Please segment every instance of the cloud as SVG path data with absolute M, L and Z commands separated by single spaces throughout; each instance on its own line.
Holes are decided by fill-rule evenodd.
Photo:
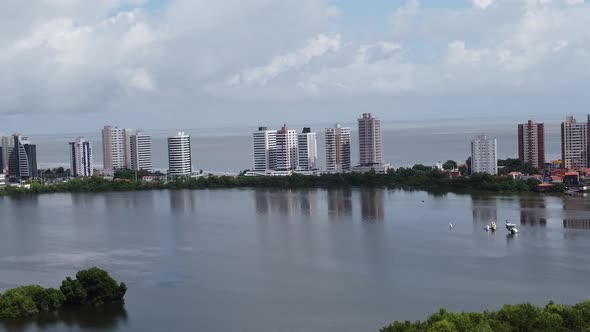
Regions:
M 250 119 L 275 110 L 274 103 L 288 100 L 290 105 L 306 105 L 322 102 L 327 105 L 353 99 L 362 104 L 382 97 L 401 98 L 423 97 L 468 99 L 488 95 L 522 99 L 544 98 L 547 94 L 586 97 L 585 84 L 590 77 L 590 3 L 577 0 L 472 0 L 471 5 L 459 8 L 426 6 L 415 0 L 407 2 L 384 18 L 358 24 L 357 12 L 345 5 L 335 6 L 329 0 L 242 0 L 212 1 L 167 0 L 157 12 L 148 8 L 151 0 L 2 0 L 0 11 L 5 14 L 0 38 L 0 115 L 77 113 L 124 114 L 138 110 L 157 113 L 164 107 L 184 115 L 213 110 L 222 118 L 235 117 L 238 109 Z
M 480 9 L 486 9 L 494 4 L 494 1 L 492 0 L 472 0 L 473 6 Z
M 296 69 L 307 64 L 313 59 L 321 56 L 329 52 L 334 52 L 339 50 L 341 43 L 339 34 L 320 34 L 309 40 L 305 46 L 299 49 L 289 53 L 280 54 L 273 57 L 270 63 L 264 66 L 245 69 L 238 74 L 230 78 L 228 81 L 231 85 L 250 84 L 255 84 L 266 85 L 269 81 L 290 70 Z

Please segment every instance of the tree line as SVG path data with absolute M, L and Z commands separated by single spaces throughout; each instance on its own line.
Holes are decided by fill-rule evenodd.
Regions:
M 528 303 L 513 305 L 504 305 L 499 311 L 486 311 L 482 313 L 467 312 L 457 313 L 452 313 L 442 309 L 431 315 L 425 321 L 407 322 L 397 321 L 390 325 L 381 329 L 380 332 L 559 332 L 590 331 L 590 301 L 582 302 L 572 305 L 565 305 L 557 304 L 551 301 L 543 308 Z
M 94 267 L 89 269 L 79 271 L 74 279 L 67 277 L 58 289 L 54 288 L 47 288 L 37 285 L 22 286 L 5 291 L 0 297 L 0 319 L 16 319 L 35 316 L 41 313 L 59 310 L 63 306 L 100 306 L 115 303 L 123 303 L 125 294 L 127 290 L 125 283 L 118 283 L 104 270 Z
M 143 182 L 140 177 L 136 180 L 129 174 L 124 178 L 116 178 L 112 180 L 108 180 L 101 177 L 77 178 L 64 183 L 49 184 L 43 185 L 37 182 L 31 182 L 30 188 L 6 186 L 0 189 L 0 195 L 7 194 L 70 192 L 101 192 L 169 189 L 206 189 L 248 187 L 285 188 L 323 188 L 346 187 L 376 187 L 396 189 L 457 192 L 472 191 L 505 192 L 526 192 L 538 190 L 539 180 L 532 178 L 524 181 L 516 180 L 509 176 L 494 176 L 486 174 L 476 174 L 466 177 L 451 177 L 442 171 L 421 165 L 415 165 L 414 167 L 393 169 L 384 174 L 379 174 L 374 172 L 364 173 L 349 173 L 310 175 L 295 174 L 288 176 L 253 177 L 247 176 L 221 176 L 205 175 L 194 178 L 178 178 L 167 182 L 161 181 Z M 565 188 L 562 184 L 556 184 L 552 190 L 556 192 L 563 192 Z

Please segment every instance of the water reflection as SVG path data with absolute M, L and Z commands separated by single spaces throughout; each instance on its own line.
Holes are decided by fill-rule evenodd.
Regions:
M 563 202 L 564 204 L 563 206 L 565 214 L 565 218 L 563 220 L 563 228 L 580 229 L 590 229 L 590 218 L 588 218 L 587 206 L 587 202 L 585 199 L 578 197 L 565 197 Z
M 541 226 L 546 226 L 547 222 L 545 197 L 523 197 L 519 199 L 520 209 L 520 221 L 522 225 Z
M 188 213 L 192 212 L 195 208 L 195 202 L 194 193 L 189 190 L 168 190 L 170 202 L 170 206 L 172 213 Z
M 383 221 L 384 217 L 384 189 L 367 189 L 360 191 L 361 209 L 361 215 L 364 221 Z
M 314 214 L 318 209 L 317 194 L 317 190 L 283 190 L 261 189 L 256 189 L 254 192 L 256 211 L 258 215 L 267 215 L 272 213 L 276 213 L 283 216 L 294 216 L 298 210 L 302 215 L 307 216 Z
M 492 221 L 498 221 L 498 203 L 495 197 L 482 196 L 472 195 L 472 207 L 473 221 L 478 227 L 489 224 Z
M 256 213 L 259 215 L 268 215 L 275 214 L 292 217 L 297 215 L 308 216 L 313 215 L 322 210 L 318 208 L 318 194 L 323 190 L 283 190 L 257 189 L 253 191 L 255 201 Z M 360 208 L 362 219 L 368 221 L 384 221 L 384 202 L 385 198 L 383 189 L 363 189 L 358 191 L 360 204 Z M 336 220 L 343 218 L 351 218 L 353 209 L 353 190 L 349 188 L 340 188 L 327 190 L 327 211 L 329 216 Z
M 352 214 L 352 190 L 349 188 L 341 188 L 337 189 L 332 189 L 327 191 L 327 197 L 328 211 L 331 217 L 337 219 L 343 217 L 350 217 Z
M 127 312 L 123 305 L 110 305 L 102 307 L 82 308 L 63 308 L 55 313 L 45 314 L 41 315 L 35 319 L 29 319 L 25 320 L 0 322 L 0 327 L 7 331 L 22 331 L 34 327 L 39 330 L 53 329 L 60 326 L 67 328 L 101 329 L 110 330 L 114 329 L 121 324 L 125 324 L 127 320 Z

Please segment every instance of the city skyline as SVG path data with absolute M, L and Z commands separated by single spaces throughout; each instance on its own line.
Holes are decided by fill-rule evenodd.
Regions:
M 290 166 L 289 169 L 283 167 L 280 169 L 277 168 L 276 170 L 281 171 L 287 170 L 310 171 L 314 170 L 321 171 L 331 171 L 328 158 L 328 154 L 330 143 L 326 141 L 326 131 L 322 137 L 323 141 L 321 140 L 318 142 L 322 145 L 319 150 L 317 147 L 318 143 L 316 130 L 312 130 L 312 128 L 308 127 L 304 127 L 300 133 L 292 129 L 284 128 L 286 130 L 290 133 L 289 137 L 285 142 L 289 141 L 288 148 L 289 153 L 288 157 Z M 126 152 L 128 148 L 130 153 L 128 157 L 127 153 L 123 156 L 121 158 L 125 159 L 127 164 L 127 159 L 129 159 L 129 166 L 121 167 L 123 168 L 134 169 L 134 163 L 132 159 L 133 152 L 131 147 L 133 144 L 133 137 L 138 135 L 142 137 L 145 141 L 147 149 L 142 153 L 146 161 L 152 161 L 149 159 L 153 159 L 153 153 L 151 150 L 151 146 L 152 134 L 145 134 L 144 131 L 139 130 L 134 133 L 129 129 L 125 128 L 121 128 L 117 126 L 110 126 L 108 125 L 103 128 L 103 134 L 106 129 L 116 132 L 115 136 L 120 136 L 124 137 L 129 138 L 129 144 L 127 144 L 127 140 L 120 144 Z M 314 143 L 309 147 L 313 147 L 310 150 L 309 160 L 310 160 L 317 165 L 320 165 L 317 167 L 304 167 L 299 165 L 304 165 L 301 160 L 305 155 L 298 152 L 300 144 L 302 144 L 301 139 L 305 136 L 304 133 L 307 135 L 312 135 Z M 379 124 L 379 120 L 377 118 L 373 118 L 370 114 L 366 113 L 360 115 L 357 119 L 357 123 L 360 129 L 362 127 L 360 120 L 369 119 L 374 122 Z M 436 160 L 438 159 L 431 158 L 427 163 L 422 163 L 428 166 L 435 165 L 447 159 L 443 158 Z M 162 167 L 160 162 L 158 167 L 153 167 L 153 162 L 148 162 L 146 165 L 152 166 L 152 168 L 142 168 L 148 170 L 166 170 L 167 168 Z M 354 171 L 362 172 L 371 170 L 368 168 L 362 168 L 358 165 L 351 160 L 351 164 L 356 165 L 353 170 Z M 466 157 L 460 158 L 449 158 L 456 160 L 460 164 L 464 162 L 465 158 L 470 155 L 463 152 L 460 154 Z M 319 158 L 317 158 L 318 152 L 323 152 L 326 153 L 325 157 L 322 161 L 318 163 Z M 411 164 L 400 164 L 398 163 L 393 165 L 394 168 L 401 167 L 408 167 L 413 165 Z M 528 122 L 537 126 L 543 127 L 542 131 L 545 131 L 543 124 L 539 124 L 532 120 L 528 120 Z M 520 146 L 522 139 L 520 136 L 518 142 L 511 142 L 510 144 L 514 146 Z M 387 169 L 390 165 L 385 164 L 383 165 L 387 167 L 382 169 L 380 168 L 371 168 L 377 171 L 383 171 Z M 359 136 L 358 146 L 354 148 L 362 150 L 361 142 Z M 282 130 L 273 130 L 275 137 L 275 145 L 276 143 L 276 133 Z M 210 170 L 217 171 L 221 171 L 221 169 L 215 169 L 207 168 Z M 97 169 L 100 170 L 102 165 L 99 162 Z M 356 134 L 360 135 L 362 130 L 357 130 Z M 519 127 L 519 132 L 521 131 L 522 123 L 518 125 Z M 240 168 L 240 170 L 250 169 L 252 168 L 245 167 L 244 168 Z M 507 157 L 515 158 L 515 155 L 508 155 Z M 3 140 L 9 139 L 12 137 L 3 137 Z M 551 144 L 555 145 L 556 141 L 553 139 Z M 577 165 L 586 165 L 587 161 L 582 163 Z M 585 145 L 581 148 L 584 150 L 586 149 L 587 145 Z M 361 157 L 360 153 L 355 157 L 359 158 Z M 203 169 L 203 167 L 194 167 L 198 169 Z M 0 150 L 4 155 L 5 150 Z M 554 161 L 553 156 L 552 156 L 550 161 Z M 112 173 L 107 170 L 107 174 L 112 174 Z M 470 135 L 465 135 L 464 137 L 468 138 Z M 335 125 L 332 129 L 337 127 L 339 125 Z M 329 130 L 332 128 L 325 128 L 325 130 Z M 576 168 L 580 168 L 583 166 L 576 166 Z M 262 127 L 259 129 L 264 129 L 267 127 Z M 581 124 L 585 126 L 585 122 Z M 318 127 L 318 131 L 322 131 Z M 126 145 L 130 145 L 127 149 Z M 158 160 L 162 157 L 158 156 Z M 293 160 L 297 160 L 296 164 Z M 61 165 L 65 166 L 65 162 Z M 278 161 L 275 157 L 275 162 Z M 474 134 L 471 138 L 475 137 Z M 392 145 L 391 141 L 389 144 Z M 323 153 L 320 155 L 324 156 Z M 416 163 L 421 163 L 419 162 L 413 162 Z M 98 153 L 100 154 L 100 150 Z M 520 152 L 519 155 L 520 158 Z M 360 165 L 360 159 L 359 162 Z

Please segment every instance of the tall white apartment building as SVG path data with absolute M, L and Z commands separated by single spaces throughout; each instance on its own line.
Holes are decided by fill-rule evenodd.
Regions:
M 266 127 L 259 127 L 257 132 L 253 133 L 254 161 L 254 171 L 263 172 L 267 170 L 271 170 L 276 168 L 276 158 L 273 156 L 276 148 L 276 138 L 277 130 L 270 130 Z
M 173 177 L 184 176 L 190 176 L 192 172 L 191 145 L 190 138 L 191 137 L 183 132 L 179 132 L 174 136 L 168 137 L 168 153 L 169 167 L 168 174 Z
M 340 124 L 336 124 L 334 127 L 325 129 L 325 142 L 326 164 L 326 170 L 332 172 L 346 172 L 351 171 L 352 167 L 351 162 L 351 150 L 350 146 L 351 142 L 351 135 L 350 128 L 341 126 Z
M 573 116 L 567 116 L 566 121 L 561 123 L 561 142 L 562 160 L 564 168 L 570 170 L 578 170 L 587 167 L 588 163 L 588 123 L 584 122 L 578 123 Z
M 83 138 L 79 137 L 73 142 L 69 142 L 70 148 L 70 170 L 73 177 L 91 177 L 93 174 L 93 166 L 92 147 L 92 143 L 88 141 Z
M 497 175 L 497 143 L 495 138 L 489 138 L 485 135 L 481 135 L 471 141 L 471 173 L 485 173 L 493 175 Z
M 126 169 L 131 168 L 130 137 L 131 131 L 128 129 L 109 126 L 105 126 L 102 130 L 103 158 L 104 169 L 107 171 L 113 171 L 117 169 Z
M 311 129 L 306 127 L 307 128 L 303 128 L 302 133 L 298 134 L 298 170 L 308 171 L 317 170 L 317 137 L 316 133 L 312 132 L 311 133 Z
M 12 136 L 2 136 L 0 144 L 2 148 L 1 154 L 2 154 L 1 158 L 2 162 L 1 164 L 0 162 L 0 173 L 4 173 L 8 171 L 9 163 L 9 159 L 12 152 L 14 148 L 14 137 Z
M 139 171 L 140 170 L 153 171 L 152 143 L 152 136 L 138 131 L 130 137 L 131 169 Z
M 359 141 L 359 152 L 360 160 L 359 162 L 360 166 L 364 166 L 379 165 L 383 164 L 382 141 L 381 124 L 380 120 L 372 117 L 370 113 L 363 113 L 361 117 L 358 119 Z
M 297 169 L 298 159 L 298 136 L 296 130 L 289 130 L 285 124 L 281 129 L 276 132 L 276 144 L 274 156 L 276 159 L 276 166 L 275 170 L 280 171 L 285 171 Z

